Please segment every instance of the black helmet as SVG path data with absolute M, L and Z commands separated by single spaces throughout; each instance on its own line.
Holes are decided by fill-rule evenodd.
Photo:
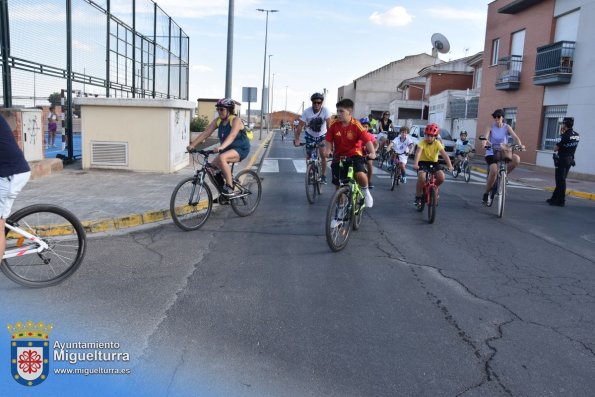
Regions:
M 218 100 L 216 104 L 216 107 L 222 107 L 227 108 L 232 114 L 235 108 L 235 101 L 229 98 L 223 98 L 219 100 Z
M 324 101 L 324 97 L 321 93 L 315 92 L 311 97 L 311 101 L 319 100 Z

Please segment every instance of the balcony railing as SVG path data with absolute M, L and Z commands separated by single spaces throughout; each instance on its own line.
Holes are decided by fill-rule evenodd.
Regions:
M 519 88 L 520 82 L 522 63 L 522 56 L 518 55 L 511 55 L 499 59 L 498 61 L 499 75 L 496 81 L 496 89 L 501 90 L 516 90 Z
M 575 46 L 575 42 L 571 41 L 562 41 L 548 45 L 538 47 L 537 52 L 535 72 L 533 79 L 534 84 L 539 85 L 547 85 L 566 84 L 571 81 L 574 56 Z

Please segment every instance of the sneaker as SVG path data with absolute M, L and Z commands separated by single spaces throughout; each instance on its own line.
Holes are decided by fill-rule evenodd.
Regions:
M 401 181 L 404 185 L 407 181 L 407 177 L 406 176 L 402 176 L 401 179 Z
M 488 193 L 485 193 L 483 194 L 482 203 L 487 206 L 488 204 L 489 206 L 489 201 L 491 201 Z
M 320 178 L 320 182 L 321 184 L 325 184 L 326 186 L 327 182 L 327 179 L 325 175 L 322 175 Z
M 338 227 L 340 225 L 341 221 L 338 219 L 332 219 L 330 225 L 330 227 L 334 229 Z
M 422 198 L 421 196 L 417 196 L 416 195 L 414 204 L 416 207 L 420 207 L 422 202 Z
M 374 185 L 370 184 L 368 185 L 368 189 L 373 189 L 374 187 Z
M 371 208 L 373 207 L 373 198 L 367 187 L 365 190 L 364 188 L 364 198 L 366 207 Z
M 233 196 L 235 193 L 233 189 L 233 188 L 226 184 L 222 187 L 222 191 L 221 192 L 224 196 L 229 197 Z

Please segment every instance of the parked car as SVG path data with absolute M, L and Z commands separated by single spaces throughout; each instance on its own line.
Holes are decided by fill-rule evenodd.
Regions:
M 452 160 L 455 156 L 455 145 L 456 141 L 452 137 L 449 131 L 445 129 L 441 128 L 440 131 L 440 135 L 438 138 L 443 144 L 448 155 Z M 417 145 L 420 139 L 423 139 L 425 129 L 426 125 L 413 125 L 410 129 L 410 135 L 413 140 L 415 144 L 415 150 L 413 154 L 414 155 L 417 149 Z

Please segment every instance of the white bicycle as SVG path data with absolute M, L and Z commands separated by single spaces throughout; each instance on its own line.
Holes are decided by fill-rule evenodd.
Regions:
M 5 227 L 6 245 L 6 251 L 0 263 L 0 269 L 10 280 L 27 287 L 45 287 L 55 285 L 63 281 L 74 273 L 82 262 L 86 249 L 86 234 L 82 225 L 76 216 L 69 211 L 59 206 L 44 204 L 37 204 L 20 209 L 7 218 Z

